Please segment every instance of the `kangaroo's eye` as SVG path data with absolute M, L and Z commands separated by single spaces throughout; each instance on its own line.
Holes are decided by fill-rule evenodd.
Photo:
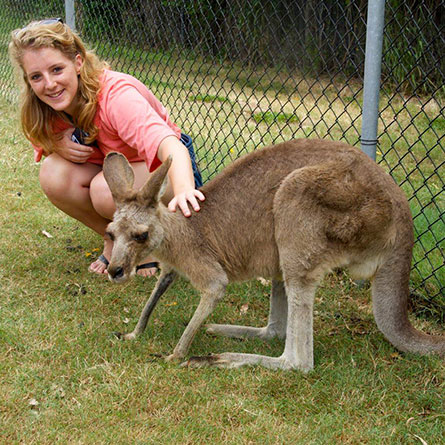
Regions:
M 145 242 L 148 238 L 148 231 L 137 234 L 134 234 L 132 238 L 136 241 L 141 243 Z

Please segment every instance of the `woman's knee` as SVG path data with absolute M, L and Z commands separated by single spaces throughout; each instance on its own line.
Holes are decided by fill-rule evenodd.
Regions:
M 51 199 L 65 193 L 71 180 L 72 175 L 69 174 L 69 169 L 66 161 L 56 154 L 51 154 L 44 159 L 41 165 L 39 175 L 39 179 L 41 187 L 45 194 Z
M 44 159 L 40 168 L 39 179 L 42 189 L 51 201 L 63 201 L 73 199 L 79 199 L 83 193 L 88 188 L 92 178 L 100 172 L 100 167 L 90 164 L 76 164 L 66 160 L 55 153 L 53 153 Z

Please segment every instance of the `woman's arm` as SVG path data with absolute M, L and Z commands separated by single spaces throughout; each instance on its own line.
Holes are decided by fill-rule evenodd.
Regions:
M 169 123 L 168 114 L 163 106 L 145 86 L 131 77 L 117 73 L 111 73 L 109 81 L 102 91 L 100 106 L 103 129 L 111 128 L 125 145 L 137 151 L 140 158 L 144 159 L 150 170 L 164 161 L 171 155 L 173 161 L 168 173 L 169 182 L 166 196 L 172 197 L 168 206 L 169 210 L 174 212 L 178 206 L 187 218 L 192 214 L 189 205 L 197 212 L 200 208 L 198 200 L 204 200 L 204 195 L 195 188 L 194 178 L 189 154 L 187 148 L 179 141 L 180 131 L 176 125 Z
M 167 206 L 170 211 L 174 212 L 178 206 L 186 217 L 192 216 L 189 207 L 189 203 L 195 212 L 200 210 L 198 200 L 202 201 L 206 198 L 199 190 L 195 189 L 194 179 L 191 162 L 187 148 L 182 144 L 176 136 L 168 136 L 162 140 L 159 146 L 157 154 L 158 159 L 163 163 L 171 154 L 172 158 L 172 164 L 167 175 L 172 188 L 173 198 Z

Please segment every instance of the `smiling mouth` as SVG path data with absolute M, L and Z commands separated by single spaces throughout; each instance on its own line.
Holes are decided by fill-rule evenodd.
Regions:
M 51 99 L 56 99 L 60 97 L 64 91 L 65 90 L 62 90 L 58 92 L 53 94 L 48 94 L 47 96 Z

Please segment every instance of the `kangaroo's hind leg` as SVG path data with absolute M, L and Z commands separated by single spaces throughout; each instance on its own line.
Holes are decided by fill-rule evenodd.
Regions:
M 285 348 L 282 355 L 278 357 L 272 357 L 263 355 L 242 353 L 234 353 L 228 352 L 219 354 L 215 354 L 207 357 L 191 357 L 184 365 L 192 367 L 213 366 L 231 368 L 235 368 L 247 365 L 259 365 L 273 369 L 297 369 L 307 372 L 313 368 L 312 313 L 316 285 L 301 285 L 298 281 L 290 280 L 286 284 L 286 291 L 288 298 L 288 310 Z
M 189 359 L 189 366 L 202 366 L 206 364 L 230 368 L 246 365 L 260 365 L 274 369 L 299 369 L 306 372 L 313 368 L 313 305 L 316 286 L 328 268 L 326 264 L 326 244 L 322 238 L 323 219 L 320 215 L 320 210 L 310 197 L 305 196 L 307 178 L 302 177 L 299 169 L 285 179 L 278 190 L 274 200 L 275 226 L 275 235 L 279 253 L 281 270 L 283 274 L 287 299 L 287 313 L 286 340 L 283 354 L 278 357 L 272 357 L 254 354 L 232 353 L 225 353 L 214 355 L 206 360 L 199 360 Z M 305 176 L 311 177 L 310 171 Z
M 267 326 L 258 328 L 258 327 L 241 326 L 237 325 L 211 324 L 207 325 L 207 333 L 237 338 L 253 338 L 270 339 L 276 337 L 281 338 L 285 338 L 286 334 L 287 314 L 287 300 L 284 282 L 273 280 L 270 301 L 270 311 Z

